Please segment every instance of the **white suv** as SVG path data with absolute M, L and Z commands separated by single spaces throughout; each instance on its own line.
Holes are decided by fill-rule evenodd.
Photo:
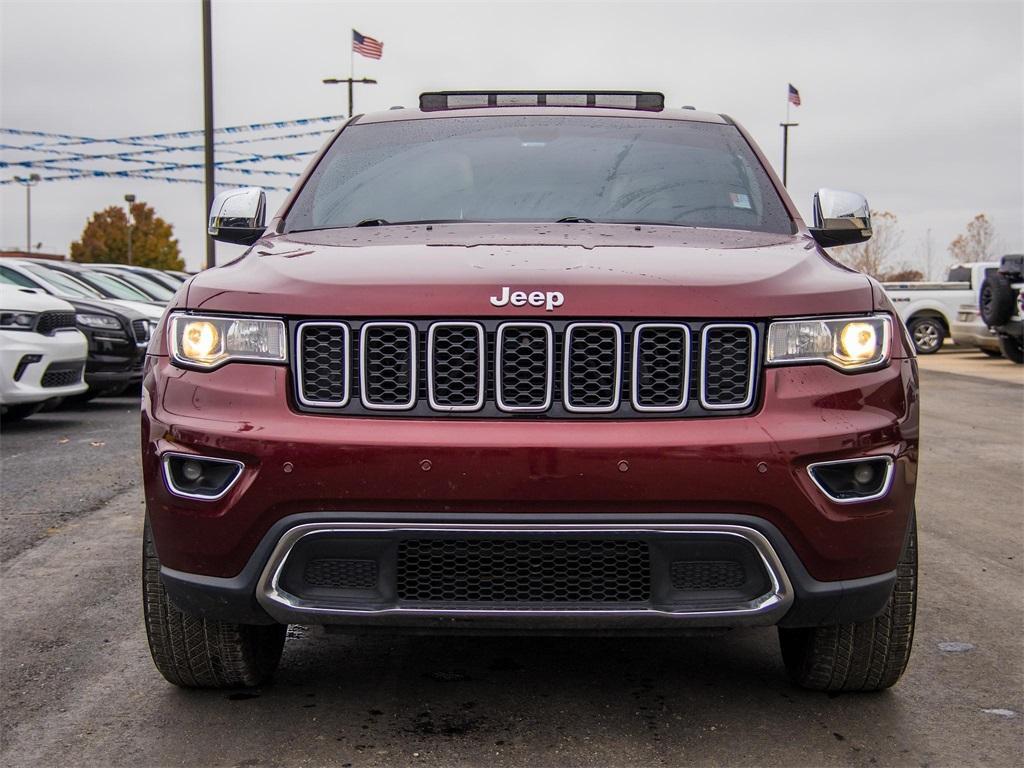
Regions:
M 82 393 L 88 388 L 83 377 L 87 353 L 87 339 L 76 327 L 75 309 L 65 301 L 28 289 L 0 285 L 0 407 L 5 422 L 21 419 L 34 413 L 48 400 Z

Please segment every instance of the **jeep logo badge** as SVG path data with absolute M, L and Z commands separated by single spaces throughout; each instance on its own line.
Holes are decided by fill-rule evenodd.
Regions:
M 515 307 L 521 307 L 527 305 L 534 307 L 543 307 L 549 312 L 564 304 L 564 295 L 558 291 L 532 291 L 528 293 L 523 291 L 511 291 L 510 287 L 503 285 L 499 296 L 490 296 L 490 304 L 496 307 L 503 307 L 510 304 Z

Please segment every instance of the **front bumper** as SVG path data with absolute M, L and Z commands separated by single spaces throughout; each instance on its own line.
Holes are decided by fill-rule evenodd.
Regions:
M 63 366 L 72 372 L 75 367 L 84 363 L 86 355 L 86 341 L 80 332 L 73 330 L 60 331 L 51 336 L 22 331 L 0 331 L 0 403 L 10 405 L 42 402 L 52 398 L 78 394 L 86 390 L 87 386 L 82 380 L 81 374 L 71 383 L 49 386 L 50 378 L 45 376 L 48 370 L 53 371 Z M 24 358 L 30 355 L 40 356 L 38 361 L 22 365 Z M 16 381 L 14 376 L 20 373 Z
M 956 320 L 951 323 L 951 337 L 956 344 L 961 346 L 974 347 L 996 351 L 1000 350 L 998 335 L 989 329 L 977 315 L 973 320 L 968 321 Z
M 387 608 L 353 617 L 339 613 L 310 615 L 300 606 L 266 600 L 268 563 L 282 536 L 298 524 L 493 524 L 570 523 L 588 525 L 741 525 L 765 537 L 780 561 L 791 599 L 774 601 L 767 610 L 747 616 L 703 617 L 679 610 L 610 617 L 615 625 L 678 626 L 679 616 L 716 623 L 827 623 L 837 617 L 872 616 L 885 604 L 913 508 L 917 461 L 917 380 L 914 360 L 896 358 L 885 369 L 849 376 L 820 365 L 767 369 L 762 406 L 751 416 L 706 419 L 557 421 L 352 418 L 299 414 L 289 407 L 289 372 L 282 367 L 232 364 L 212 373 L 185 372 L 154 356 L 145 381 L 143 396 L 143 440 L 147 506 L 167 586 L 176 602 L 195 612 L 255 620 L 350 622 L 387 625 L 451 620 Z M 825 497 L 806 474 L 809 463 L 869 455 L 891 456 L 895 463 L 892 484 L 885 497 L 856 504 L 835 504 Z M 237 460 L 246 465 L 238 482 L 216 503 L 171 495 L 163 480 L 158 457 L 171 450 Z M 583 616 L 535 617 L 543 623 L 595 624 L 595 613 Z M 517 621 L 507 613 L 473 617 L 486 623 Z
M 188 613 L 244 624 L 289 623 L 326 624 L 352 628 L 442 631 L 586 631 L 616 632 L 683 631 L 695 627 L 755 625 L 812 626 L 862 620 L 882 612 L 895 582 L 896 571 L 859 579 L 822 582 L 810 576 L 779 530 L 763 520 L 747 516 L 709 515 L 697 521 L 691 516 L 643 515 L 627 520 L 614 515 L 472 516 L 456 525 L 437 522 L 442 516 L 417 514 L 397 515 L 314 513 L 289 517 L 275 525 L 261 541 L 240 574 L 230 578 L 202 576 L 163 567 L 160 574 L 174 604 Z M 528 538 L 555 537 L 626 537 L 672 548 L 691 539 L 694 547 L 714 546 L 713 537 L 731 536 L 751 544 L 767 578 L 753 600 L 724 589 L 684 593 L 663 590 L 646 604 L 548 606 L 542 609 L 449 604 L 417 604 L 394 600 L 395 572 L 382 573 L 380 594 L 366 597 L 370 590 L 348 590 L 340 600 L 307 599 L 293 595 L 282 577 L 298 541 L 325 533 L 335 534 L 364 555 L 367 536 L 378 542 L 425 535 L 443 538 L 475 536 Z M 656 562 L 653 571 L 657 575 L 667 562 Z
M 135 341 L 129 328 L 111 333 L 102 329 L 85 328 L 84 332 L 88 341 L 88 358 L 85 373 L 85 381 L 91 389 L 107 390 L 141 381 L 146 357 L 146 346 Z

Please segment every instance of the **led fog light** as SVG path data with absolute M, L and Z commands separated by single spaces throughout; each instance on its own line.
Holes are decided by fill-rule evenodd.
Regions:
M 808 473 L 815 484 L 824 494 L 837 503 L 849 503 L 867 501 L 880 498 L 888 492 L 891 482 L 894 464 L 891 457 L 881 456 L 810 464 L 808 468 Z
M 196 482 L 202 477 L 202 467 L 198 462 L 190 460 L 182 461 L 181 471 L 182 475 L 190 482 Z
M 186 498 L 204 500 L 215 500 L 223 497 L 238 479 L 244 466 L 241 462 L 225 459 L 216 459 L 185 454 L 167 453 L 162 458 L 166 485 L 172 494 Z
M 853 477 L 857 484 L 864 486 L 868 486 L 875 477 L 875 471 L 871 464 L 867 463 L 856 465 L 853 472 Z

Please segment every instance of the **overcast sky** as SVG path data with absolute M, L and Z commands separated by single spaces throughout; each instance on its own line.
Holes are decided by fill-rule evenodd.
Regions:
M 356 74 L 380 80 L 357 91 L 357 113 L 416 103 L 419 92 L 431 89 L 627 88 L 664 91 L 668 104 L 728 113 L 748 128 L 777 168 L 781 168 L 781 129 L 788 81 L 798 87 L 804 104 L 792 110 L 789 189 L 808 221 L 811 196 L 819 186 L 850 189 L 866 194 L 873 208 L 896 213 L 904 229 L 904 258 L 921 261 L 929 230 L 936 265 L 947 263 L 946 246 L 977 212 L 993 219 L 1003 251 L 1024 251 L 1024 3 L 659 3 L 459 3 L 236 2 L 213 0 L 215 123 L 227 126 L 345 113 L 344 87 L 322 85 L 322 77 L 348 75 L 351 28 L 384 41 L 382 61 L 356 57 Z M 203 128 L 200 0 L 65 3 L 0 1 L 0 127 L 106 138 Z M 119 202 L 131 191 L 173 224 L 189 269 L 203 263 L 204 195 L 202 186 L 133 178 L 42 182 L 33 190 L 33 238 L 45 251 L 65 253 L 93 211 Z M 25 248 L 25 190 L 16 184 L 0 185 L 0 247 Z M 324 135 L 223 147 L 216 160 L 239 158 L 240 149 L 265 154 L 317 149 Z M 248 177 L 224 172 L 217 181 L 289 185 L 289 176 Z M 264 161 L 243 166 L 297 173 L 303 161 Z M 199 151 L 147 156 L 166 162 L 200 163 Z M 96 144 L 64 148 L 76 152 L 124 151 L 130 147 Z M 0 150 L 6 162 L 45 157 L 43 153 Z M 2 133 L 0 143 L 19 146 L 45 140 Z M 0 167 L 0 182 L 33 169 Z M 175 147 L 202 144 L 202 135 L 164 143 Z M 126 168 L 121 162 L 93 162 L 85 167 L 109 170 Z M 201 170 L 181 170 L 169 175 L 200 180 Z M 270 191 L 271 208 L 276 208 L 285 192 Z M 220 262 L 238 249 L 219 245 Z M 269 134 L 230 134 L 227 141 Z M 272 132 L 278 134 L 314 130 L 313 126 Z

